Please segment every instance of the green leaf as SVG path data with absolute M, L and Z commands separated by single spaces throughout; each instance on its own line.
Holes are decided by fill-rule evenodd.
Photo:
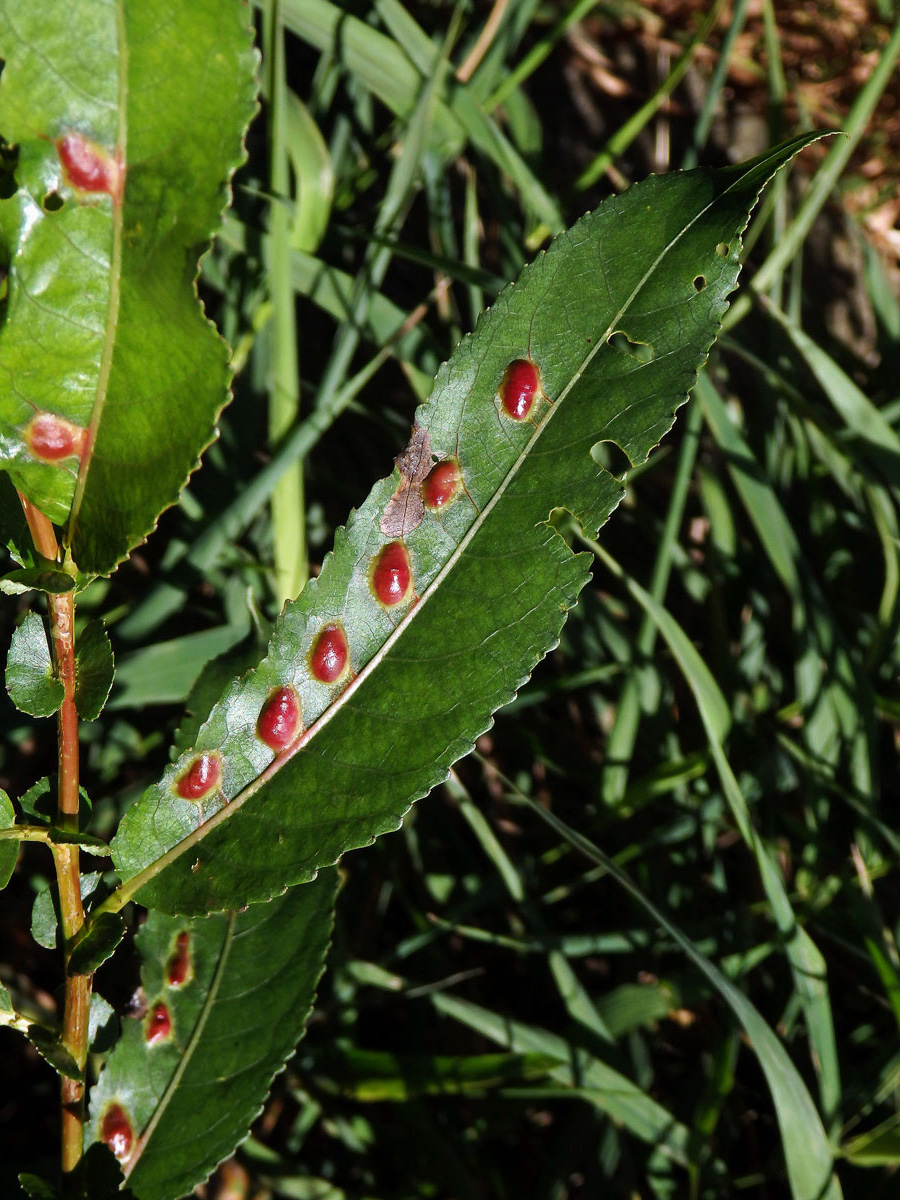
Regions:
M 19 842 L 2 840 L 0 844 L 0 890 L 6 887 L 11 877 L 16 864 L 19 846 Z M 4 790 L 0 788 L 0 829 L 10 829 L 16 824 L 16 813 L 11 800 Z
M 50 564 L 33 567 L 13 571 L 0 578 L 0 592 L 10 595 L 22 594 L 30 590 L 38 590 L 52 594 L 62 594 L 73 590 L 77 585 L 74 577 Z
M 101 913 L 96 921 L 85 927 L 84 933 L 73 943 L 69 964 L 69 973 L 73 975 L 91 975 L 113 954 L 124 937 L 127 930 L 125 921 L 119 913 Z
M 7 548 L 13 559 L 23 567 L 33 565 L 36 556 L 33 548 L 32 537 L 26 522 L 21 502 L 8 475 L 0 471 L 0 540 Z
M 37 893 L 32 907 L 31 934 L 37 943 L 47 949 L 56 949 L 58 942 L 59 920 L 57 893 L 56 888 L 48 885 Z M 90 899 L 99 886 L 103 875 L 98 872 L 88 872 L 82 874 L 79 882 L 82 901 Z M 85 936 L 91 932 L 92 926 L 87 926 Z
M 15 1029 L 26 1037 L 34 1047 L 58 1073 L 74 1079 L 82 1078 L 82 1074 L 68 1050 L 62 1045 L 57 1031 L 34 1023 L 28 1018 L 15 1010 L 8 990 L 0 984 L 0 1025 Z
M 57 814 L 57 776 L 41 778 L 19 797 L 18 801 L 23 813 L 37 824 L 50 825 Z
M 448 992 L 435 992 L 430 1001 L 437 1011 L 516 1053 L 550 1055 L 556 1058 L 557 1064 L 550 1072 L 551 1078 L 574 1095 L 579 1095 L 611 1119 L 644 1141 L 659 1148 L 674 1162 L 686 1165 L 689 1160 L 690 1133 L 684 1125 L 631 1079 L 580 1047 L 573 1047 L 569 1040 L 538 1026 L 511 1020 L 507 1014 L 495 1012 Z
M 368 1050 L 352 1046 L 338 1045 L 314 1063 L 311 1078 L 324 1092 L 334 1091 L 360 1102 L 404 1101 L 425 1095 L 484 1094 L 501 1087 L 520 1085 L 545 1076 L 558 1065 L 558 1058 L 549 1054 L 485 1054 L 462 1056 L 417 1055 Z
M 841 1187 L 833 1168 L 833 1152 L 819 1114 L 804 1082 L 779 1039 L 749 999 L 697 948 L 695 944 L 656 907 L 621 869 L 589 840 L 568 826 L 558 817 L 518 792 L 527 805 L 558 834 L 590 860 L 603 868 L 674 940 L 720 994 L 743 1027 L 766 1078 L 776 1110 L 793 1200 L 841 1200 Z M 456 998 L 437 995 L 433 1000 L 440 1009 Z
M 69 1052 L 62 1044 L 57 1034 L 46 1030 L 33 1024 L 28 1027 L 27 1035 L 28 1039 L 38 1052 L 57 1073 L 68 1078 L 79 1080 L 83 1079 L 83 1072 Z
M 57 813 L 58 777 L 54 775 L 40 779 L 18 798 L 18 802 L 22 812 L 37 824 L 53 827 Z M 104 845 L 89 835 L 78 834 L 58 829 L 53 829 L 53 840 L 62 842 L 68 840 L 82 844 Z M 83 787 L 79 787 L 80 802 L 79 811 L 79 824 L 82 829 L 90 820 L 92 809 L 92 803 L 88 794 Z
M 57 949 L 57 936 L 59 925 L 59 920 L 55 902 L 55 894 L 52 888 L 48 885 L 37 892 L 32 906 L 31 927 L 31 934 L 37 944 L 47 949 L 53 950 Z
M 900 1161 L 900 1114 L 894 1113 L 877 1127 L 862 1134 L 845 1143 L 841 1152 L 843 1157 L 859 1167 L 896 1166 Z
M 110 708 L 134 707 L 181 702 L 188 696 L 203 670 L 211 660 L 231 650 L 246 634 L 248 621 L 238 625 L 227 624 L 182 637 L 149 645 L 136 652 L 121 656 L 116 673 L 117 686 Z
M 60 1200 L 60 1194 L 54 1186 L 36 1175 L 29 1173 L 21 1173 L 17 1178 L 25 1194 L 32 1200 Z
M 136 940 L 143 961 L 141 978 L 148 1005 L 146 1016 L 124 1020 L 122 1038 L 108 1060 L 90 1097 L 89 1141 L 102 1141 L 104 1121 L 116 1105 L 133 1133 L 130 1156 L 122 1163 L 128 1183 L 139 1200 L 167 1200 L 190 1193 L 245 1136 L 273 1081 L 304 1031 L 328 946 L 338 876 L 330 870 L 308 887 L 292 889 L 269 905 L 257 905 L 245 911 L 190 921 L 151 913 Z
M 111 689 L 115 673 L 113 651 L 102 621 L 90 621 L 76 640 L 75 667 L 75 701 L 77 710 L 82 719 L 89 721 L 95 720 L 103 709 Z
M 247 10 L 238 0 L 122 0 L 113 6 L 86 0 L 47 5 L 0 0 L 0 134 L 18 149 L 15 194 L 0 202 L 0 252 L 9 265 L 7 313 L 0 335 L 0 352 L 10 385 L 0 392 L 0 463 L 27 497 L 58 525 L 66 525 L 75 560 L 84 572 L 107 572 L 152 529 L 161 510 L 174 501 L 202 451 L 213 438 L 217 415 L 228 395 L 227 349 L 201 310 L 193 281 L 199 256 L 215 230 L 228 198 L 226 180 L 243 156 L 242 134 L 254 110 L 254 64 Z
M 260 632 L 255 626 L 242 641 L 206 664 L 192 688 L 185 703 L 185 714 L 173 738 L 173 744 L 176 752 L 180 753 L 192 747 L 202 725 L 227 685 L 237 676 L 253 668 L 258 661 L 265 648 L 265 638 L 260 636 Z
M 100 994 L 93 990 L 91 996 L 89 1023 L 89 1044 L 91 1053 L 105 1053 L 111 1049 L 118 1037 L 119 1021 L 114 1009 Z
M 59 709 L 65 694 L 64 684 L 54 676 L 49 643 L 42 618 L 37 613 L 28 613 L 13 633 L 6 668 L 6 686 L 12 702 L 22 711 L 36 717 L 50 716 Z
M 438 374 L 433 398 L 419 409 L 409 448 L 341 531 L 321 573 L 280 618 L 260 668 L 231 686 L 198 735 L 195 750 L 180 758 L 125 816 L 113 845 L 113 861 L 126 882 L 108 906 L 120 906 L 133 896 L 165 911 L 201 912 L 265 899 L 381 833 L 396 829 L 410 804 L 440 782 L 557 641 L 562 624 L 588 577 L 588 559 L 574 554 L 546 520 L 554 508 L 568 508 L 586 532 L 600 528 L 622 496 L 622 484 L 601 466 L 605 441 L 617 444 L 632 463 L 642 462 L 671 425 L 715 336 L 739 271 L 740 234 L 762 186 L 809 138 L 801 138 L 743 166 L 654 177 L 607 201 L 560 238 L 505 291 Z M 524 421 L 509 417 L 497 397 L 509 363 L 529 357 L 540 368 L 542 392 Z M 294 694 L 306 728 L 300 737 L 277 757 L 256 731 L 266 705 Z M 387 546 L 409 555 L 412 582 L 396 604 L 384 608 L 373 595 L 372 570 Z M 428 512 L 420 489 L 434 462 L 458 462 L 463 482 L 454 499 Z M 324 637 L 346 638 L 348 665 L 330 684 L 317 678 L 311 665 Z
M 286 146 L 297 181 L 298 196 L 290 236 L 290 245 L 293 250 L 313 253 L 322 241 L 329 222 L 333 197 L 334 175 L 329 151 L 317 124 L 308 109 L 294 92 L 288 92 L 286 108 Z

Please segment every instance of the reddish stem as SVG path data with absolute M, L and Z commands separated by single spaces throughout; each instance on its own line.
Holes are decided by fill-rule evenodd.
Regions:
M 57 823 L 63 828 L 77 831 L 79 806 L 79 766 L 78 717 L 75 702 L 75 670 L 74 593 L 47 596 L 56 675 L 64 685 L 64 697 L 58 715 L 58 806 Z M 58 887 L 66 971 L 62 1042 L 82 1072 L 87 1061 L 89 1013 L 92 981 L 90 976 L 72 976 L 67 973 L 72 944 L 85 923 L 80 888 L 80 855 L 77 845 L 55 845 L 53 849 Z M 66 1175 L 78 1166 L 83 1152 L 84 1080 L 62 1079 L 62 1168 Z M 60 553 L 50 519 L 20 494 L 23 510 L 36 548 L 46 559 L 57 560 Z

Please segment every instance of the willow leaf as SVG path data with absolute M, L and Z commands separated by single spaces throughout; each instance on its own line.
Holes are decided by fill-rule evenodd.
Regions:
M 322 970 L 330 936 L 338 873 L 328 870 L 310 887 L 296 888 L 271 903 L 244 911 L 185 921 L 152 912 L 135 939 L 142 958 L 141 980 L 148 1011 L 123 1021 L 122 1035 L 91 1092 L 89 1141 L 106 1143 L 119 1158 L 130 1190 L 139 1200 L 167 1200 L 190 1193 L 245 1136 L 274 1079 L 302 1035 Z
M 167 911 L 201 912 L 264 899 L 398 825 L 410 804 L 440 782 L 557 640 L 563 622 L 588 577 L 589 559 L 574 553 L 547 521 L 553 508 L 565 507 L 592 533 L 603 524 L 622 496 L 622 484 L 599 464 L 598 442 L 615 442 L 632 463 L 642 462 L 671 425 L 713 342 L 739 271 L 740 235 L 762 186 L 809 138 L 802 138 L 740 167 L 656 176 L 607 201 L 555 241 L 498 299 L 439 372 L 432 399 L 419 409 L 409 448 L 340 531 L 320 575 L 279 618 L 264 662 L 229 688 L 198 734 L 197 742 L 126 815 L 113 845 L 114 863 L 126 882 L 107 905 L 117 907 L 132 897 Z M 525 383 L 536 365 L 541 387 L 530 408 L 507 392 L 510 364 L 521 364 L 514 373 Z M 460 487 L 441 507 L 437 476 L 459 469 Z M 280 737 L 271 737 L 281 705 Z
M 0 136 L 16 149 L 14 187 L 0 199 L 0 256 L 8 270 L 8 294 L 0 341 L 0 465 L 34 504 L 67 530 L 75 560 L 84 572 L 106 572 L 152 529 L 161 510 L 173 502 L 213 433 L 228 387 L 227 348 L 203 314 L 194 285 L 198 259 L 219 223 L 228 195 L 226 180 L 243 156 L 242 135 L 254 110 L 254 65 L 248 9 L 238 0 L 123 0 L 99 4 L 94 0 L 44 4 L 23 0 L 0 0 Z

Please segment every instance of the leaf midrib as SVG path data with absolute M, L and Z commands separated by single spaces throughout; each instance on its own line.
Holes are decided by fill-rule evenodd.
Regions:
M 609 322 L 603 335 L 597 338 L 568 383 L 552 404 L 485 507 L 478 514 L 472 524 L 421 597 L 341 694 L 307 730 L 290 750 L 275 758 L 272 763 L 231 800 L 196 829 L 122 884 L 97 911 L 108 908 L 118 911 L 140 890 L 232 816 L 263 787 L 333 719 L 380 664 L 413 621 L 419 616 L 432 596 L 439 592 L 444 580 L 477 535 L 552 421 L 554 414 L 627 313 L 631 304 L 673 248 L 712 208 L 745 181 L 749 172 L 744 172 L 699 210 L 661 250 Z M 759 192 L 770 175 L 763 173 L 760 177 Z M 753 168 L 758 172 L 762 171 L 764 163 L 757 161 Z
M 202 1008 L 180 1060 L 155 1108 L 152 1116 L 139 1137 L 133 1154 L 122 1170 L 126 1180 L 135 1168 L 180 1085 L 181 1080 L 199 1044 L 212 1010 L 218 998 L 233 943 L 236 915 L 233 911 L 228 916 L 226 929 L 215 970 Z
M 105 336 L 98 375 L 95 397 L 88 429 L 86 449 L 81 459 L 69 517 L 67 540 L 69 547 L 73 543 L 78 516 L 83 499 L 99 426 L 106 402 L 115 347 L 121 296 L 122 251 L 124 216 L 124 202 L 128 168 L 127 157 L 128 46 L 126 34 L 124 7 L 125 0 L 116 0 L 116 14 L 118 53 L 118 124 L 115 151 L 123 173 L 120 196 L 112 196 L 112 224 L 113 240 L 110 264 L 110 287 Z

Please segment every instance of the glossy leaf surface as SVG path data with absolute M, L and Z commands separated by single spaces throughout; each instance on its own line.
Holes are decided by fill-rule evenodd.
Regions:
M 669 428 L 709 350 L 737 279 L 740 235 L 762 186 L 808 139 L 800 139 L 746 165 L 653 177 L 605 203 L 554 242 L 495 303 L 438 374 L 433 398 L 419 409 L 408 448 L 338 535 L 322 571 L 278 621 L 264 663 L 229 689 L 201 730 L 196 743 L 125 816 L 112 849 L 116 867 L 128 881 L 113 903 L 136 898 L 167 911 L 201 912 L 266 898 L 377 835 L 397 828 L 409 805 L 441 780 L 557 641 L 562 623 L 588 577 L 589 559 L 573 552 L 546 521 L 553 508 L 566 507 L 593 534 L 622 497 L 621 483 L 599 465 L 598 442 L 615 442 L 633 463 L 642 462 Z M 286 685 L 296 690 L 305 732 L 284 753 L 276 754 L 257 735 L 258 716 L 274 691 Z M 405 602 L 386 607 L 372 594 L 372 566 L 386 545 L 398 539 L 408 550 L 412 581 Z M 500 392 L 511 362 L 534 363 L 540 390 L 524 414 L 507 412 Z M 217 788 L 192 801 L 179 796 L 176 786 L 202 755 L 216 754 L 222 767 Z M 424 503 L 422 489 L 436 462 L 451 461 L 458 466 L 462 485 L 449 502 L 435 508 Z M 338 674 L 320 670 L 321 638 L 346 636 L 349 662 Z
M 69 574 L 56 568 L 54 563 L 10 572 L 0 579 L 0 592 L 10 595 L 22 594 L 30 590 L 38 590 L 53 594 L 61 594 L 74 590 L 77 581 Z
M 50 716 L 58 710 L 64 697 L 64 686 L 53 672 L 50 648 L 43 620 L 37 613 L 28 613 L 13 633 L 6 665 L 6 686 L 11 699 L 20 710 L 36 717 Z
M 14 869 L 18 855 L 19 844 L 13 840 L 0 840 L 0 890 L 6 887 Z M 15 810 L 11 801 L 6 792 L 0 789 L 0 829 L 11 829 L 15 824 Z
M 106 961 L 111 957 L 126 934 L 125 920 L 117 913 L 103 913 L 99 919 L 90 926 L 84 937 L 76 940 L 72 947 L 69 962 L 69 973 L 74 975 L 78 974 L 91 975 Z
M 85 0 L 53 5 L 4 0 L 0 4 L 0 135 L 17 148 L 14 193 L 0 202 L 0 253 L 8 270 L 8 302 L 0 340 L 5 379 L 0 387 L 0 464 L 24 493 L 58 525 L 66 525 L 76 562 L 84 572 L 106 572 L 152 529 L 161 509 L 172 503 L 214 432 L 217 415 L 228 394 L 227 349 L 201 311 L 193 281 L 199 257 L 217 226 L 227 199 L 226 179 L 242 157 L 242 134 L 254 110 L 254 65 L 247 8 L 237 0 L 122 0 L 114 5 Z
M 75 701 L 79 715 L 85 720 L 95 720 L 103 709 L 112 686 L 114 675 L 114 657 L 110 642 L 102 622 L 94 620 L 88 623 L 76 641 L 75 672 Z
M 167 1200 L 190 1193 L 243 1138 L 260 1109 L 272 1081 L 302 1036 L 327 951 L 338 879 L 335 871 L 326 871 L 309 887 L 294 889 L 270 903 L 236 913 L 195 920 L 175 919 L 153 912 L 136 938 L 142 961 L 141 977 L 147 1012 L 123 1021 L 122 1035 L 91 1094 L 89 1140 L 109 1142 L 115 1134 L 129 1187 L 140 1200 Z

